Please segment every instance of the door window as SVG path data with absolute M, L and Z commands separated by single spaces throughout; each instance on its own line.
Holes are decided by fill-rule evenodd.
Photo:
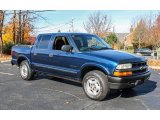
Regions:
M 61 50 L 62 46 L 65 45 L 69 45 L 69 43 L 66 37 L 64 36 L 57 36 L 54 41 L 53 45 L 53 49 L 56 50 Z

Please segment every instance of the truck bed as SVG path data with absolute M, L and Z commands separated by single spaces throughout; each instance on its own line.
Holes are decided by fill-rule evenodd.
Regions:
M 13 65 L 18 63 L 17 62 L 18 57 L 22 56 L 26 56 L 25 57 L 30 59 L 30 55 L 32 47 L 32 45 L 16 45 L 12 47 L 12 54 L 13 64 L 12 62 Z

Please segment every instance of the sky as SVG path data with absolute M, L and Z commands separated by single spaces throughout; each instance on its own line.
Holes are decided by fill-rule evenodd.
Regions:
M 72 30 L 71 25 L 71 21 L 73 18 L 73 22 L 74 30 L 77 32 L 86 32 L 83 25 L 87 20 L 90 14 L 91 14 L 96 11 L 88 10 L 59 10 L 55 11 L 49 11 L 42 13 L 37 13 L 41 16 L 37 21 L 36 19 L 35 25 L 36 27 L 35 32 L 36 34 L 41 33 L 57 32 L 59 30 L 62 32 L 68 32 Z M 133 21 L 133 19 L 137 18 L 141 16 L 143 17 L 151 15 L 154 17 L 155 15 L 159 13 L 159 11 L 140 10 L 105 10 L 100 12 L 102 12 L 102 14 L 105 14 L 110 17 L 112 21 L 112 25 L 114 29 L 114 32 L 119 33 L 128 33 L 130 29 L 130 27 Z M 111 31 L 113 30 L 112 28 Z

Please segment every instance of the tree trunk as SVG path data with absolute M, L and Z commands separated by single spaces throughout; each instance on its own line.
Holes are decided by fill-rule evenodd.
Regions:
M 3 45 L 2 35 L 0 35 L 1 43 L 1 57 L 3 57 L 3 49 L 4 43 Z
M 16 25 L 15 27 L 16 21 L 16 10 L 14 10 L 13 21 L 13 39 L 15 45 L 16 43 Z
M 2 35 L 3 31 L 4 17 L 5 11 L 0 10 L 0 37 L 2 45 L 1 52 L 1 57 L 3 54 L 3 46 L 4 44 Z
M 22 30 L 22 43 L 24 43 L 24 34 L 26 23 L 26 15 L 24 13 L 23 17 Z
M 21 23 L 21 9 L 19 12 L 19 24 L 18 37 L 18 42 L 21 43 L 22 42 L 21 39 L 21 29 L 22 31 L 21 26 L 22 28 Z

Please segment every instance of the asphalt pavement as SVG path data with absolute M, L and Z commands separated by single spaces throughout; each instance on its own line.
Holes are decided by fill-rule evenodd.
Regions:
M 160 109 L 160 71 L 155 71 L 151 70 L 151 75 L 150 79 L 143 84 L 134 88 L 132 91 L 111 90 L 111 94 L 103 101 L 95 101 L 87 98 L 83 91 L 81 84 L 74 82 L 68 80 L 60 79 L 42 74 L 37 75 L 34 80 L 30 81 L 26 81 L 22 80 L 19 74 L 19 70 L 17 66 L 13 66 L 8 62 L 4 63 L 0 63 L 0 109 L 3 110 L 46 110 L 44 109 L 51 110 L 53 109 L 56 110 L 66 109 L 64 110 L 72 109 L 70 110 L 77 109 L 75 110 L 82 109 L 88 109 L 92 110 L 94 109 L 99 110 L 103 109 L 110 110 L 117 110 L 121 109 L 122 110 L 126 109 L 133 110 L 141 110 L 156 109 Z

